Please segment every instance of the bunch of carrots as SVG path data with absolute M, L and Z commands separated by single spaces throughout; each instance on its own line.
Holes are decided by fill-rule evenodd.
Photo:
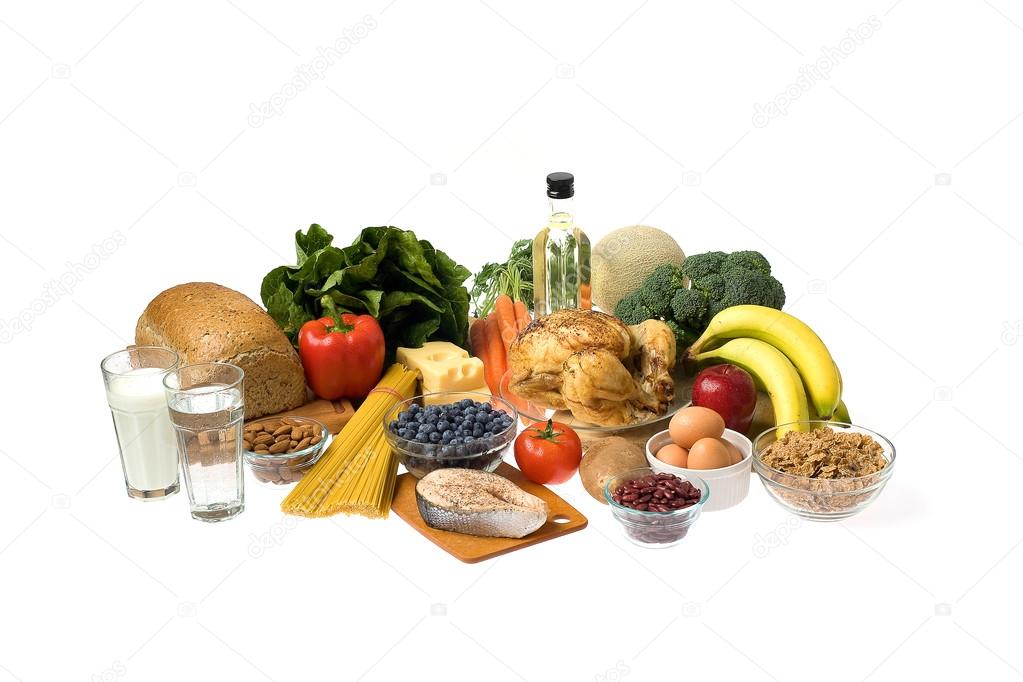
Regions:
M 513 301 L 511 297 L 503 294 L 496 298 L 494 309 L 486 318 L 476 320 L 470 328 L 470 338 L 473 354 L 483 361 L 486 383 L 494 395 L 500 395 L 500 382 L 508 368 L 508 351 L 516 336 L 532 321 L 527 308 L 521 300 Z

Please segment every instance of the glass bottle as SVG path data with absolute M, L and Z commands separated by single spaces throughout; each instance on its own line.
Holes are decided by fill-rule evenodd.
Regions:
M 574 187 L 574 176 L 565 172 L 556 172 L 547 175 L 547 195 L 549 199 L 550 213 L 547 226 L 539 232 L 533 243 L 534 308 L 537 317 L 559 310 L 572 308 L 591 309 L 590 266 L 590 240 L 575 223 L 573 207 Z

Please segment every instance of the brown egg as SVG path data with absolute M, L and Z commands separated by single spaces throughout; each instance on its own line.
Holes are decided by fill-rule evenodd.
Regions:
M 669 444 L 662 447 L 656 454 L 657 459 L 669 465 L 682 468 L 687 468 L 688 460 L 688 451 L 680 446 L 673 444 Z
M 725 428 L 725 423 L 722 417 L 715 411 L 706 407 L 692 406 L 680 410 L 673 416 L 669 424 L 669 432 L 674 443 L 683 448 L 689 449 L 699 440 L 705 438 L 720 438 Z
M 705 470 L 722 468 L 728 466 L 731 461 L 731 456 L 723 441 L 717 438 L 703 438 L 696 442 L 690 450 L 688 460 L 688 469 L 694 469 Z
M 741 450 L 731 442 L 723 438 L 722 437 L 721 441 L 729 451 L 730 459 L 730 464 L 736 464 L 742 460 L 743 456 Z

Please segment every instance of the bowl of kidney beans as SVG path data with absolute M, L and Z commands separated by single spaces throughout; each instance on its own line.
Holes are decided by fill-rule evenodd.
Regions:
M 691 525 L 695 522 L 710 495 L 709 488 L 705 481 L 695 476 L 682 477 L 668 473 L 660 473 L 648 467 L 625 472 L 609 480 L 605 485 L 604 494 L 615 518 L 621 523 L 629 540 L 640 546 L 657 548 L 673 546 L 685 538 Z

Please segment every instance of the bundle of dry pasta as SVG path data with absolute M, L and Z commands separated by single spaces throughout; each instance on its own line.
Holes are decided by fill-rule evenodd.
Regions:
M 349 422 L 338 434 L 319 460 L 282 502 L 281 508 L 284 513 L 308 517 L 324 517 L 339 513 L 358 514 L 372 518 L 387 517 L 394 491 L 398 462 L 385 438 L 383 418 L 398 402 L 413 397 L 418 375 L 400 364 L 394 364 L 386 371 L 378 384 L 370 393 Z

